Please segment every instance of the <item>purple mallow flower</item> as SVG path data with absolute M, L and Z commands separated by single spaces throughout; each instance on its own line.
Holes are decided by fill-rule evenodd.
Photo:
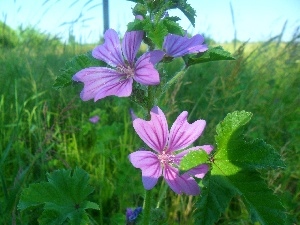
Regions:
M 187 54 L 203 52 L 207 50 L 208 49 L 207 45 L 203 44 L 204 40 L 203 35 L 202 37 L 199 33 L 191 38 L 189 38 L 186 36 L 181 36 L 173 34 L 168 34 L 164 39 L 163 45 L 163 49 L 165 50 L 167 56 L 175 57 L 179 57 L 183 56 Z
M 198 120 L 191 124 L 187 122 L 188 113 L 185 111 L 180 114 L 172 126 L 169 133 L 166 117 L 158 106 L 152 108 L 150 113 L 151 117 L 150 122 L 136 117 L 133 113 L 133 125 L 135 130 L 139 136 L 154 152 L 144 149 L 134 152 L 129 155 L 129 159 L 133 166 L 142 170 L 142 181 L 145 189 L 150 190 L 156 185 L 158 178 L 162 175 L 172 190 L 178 194 L 185 193 L 189 195 L 197 195 L 200 193 L 200 189 L 197 183 L 192 176 L 202 179 L 210 167 L 206 164 L 202 164 L 181 175 L 179 175 L 178 167 L 182 157 L 191 151 L 200 151 L 204 150 L 208 155 L 213 149 L 212 145 L 207 145 L 192 147 L 185 150 L 184 149 L 192 144 L 202 133 L 205 127 L 206 123 L 204 120 Z M 176 154 L 175 154 L 178 150 L 184 150 Z
M 104 39 L 105 37 L 105 43 L 96 47 L 92 52 L 94 58 L 104 61 L 113 68 L 101 67 L 94 67 L 86 68 L 78 72 L 73 76 L 73 80 L 82 82 L 84 83 L 84 87 L 80 94 L 81 100 L 86 101 L 92 99 L 96 101 L 107 96 L 114 95 L 120 97 L 126 97 L 131 95 L 133 80 L 144 85 L 157 85 L 160 81 L 158 72 L 155 68 L 154 65 L 162 59 L 164 55 L 164 52 L 157 50 L 147 52 L 136 60 L 135 59 L 143 38 L 143 31 L 135 31 L 127 32 L 125 35 L 121 45 L 116 30 L 110 29 L 105 32 Z

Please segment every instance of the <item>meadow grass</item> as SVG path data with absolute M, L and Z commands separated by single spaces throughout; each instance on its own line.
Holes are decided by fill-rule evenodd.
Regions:
M 40 35 L 33 30 L 29 31 L 29 38 L 13 47 L 0 47 L 0 80 L 1 84 L 0 95 L 0 176 L 1 180 L 0 205 L 0 224 L 37 224 L 36 219 L 41 213 L 41 209 L 32 209 L 21 213 L 16 209 L 22 188 L 27 187 L 30 183 L 44 181 L 47 173 L 56 169 L 81 167 L 90 174 L 90 183 L 95 189 L 91 200 L 98 203 L 102 209 L 98 212 L 91 212 L 94 224 L 124 224 L 126 207 L 142 206 L 144 191 L 142 185 L 140 172 L 129 163 L 128 154 L 144 145 L 135 133 L 132 126 L 129 109 L 133 108 L 138 115 L 140 109 L 128 98 L 109 97 L 97 102 L 82 102 L 78 96 L 83 85 L 75 85 L 57 91 L 51 87 L 66 62 L 76 55 L 91 50 L 94 46 L 77 44 L 65 45 L 55 39 Z M 246 133 L 246 138 L 260 138 L 274 146 L 282 156 L 287 166 L 286 169 L 269 172 L 265 177 L 269 184 L 282 199 L 295 225 L 300 221 L 300 171 L 300 147 L 299 132 L 300 104 L 299 89 L 300 53 L 299 38 L 287 43 L 279 43 L 274 40 L 263 43 L 240 43 L 234 54 L 237 60 L 214 62 L 191 66 L 181 80 L 176 83 L 159 101 L 159 105 L 167 114 L 170 125 L 182 110 L 188 110 L 190 122 L 200 118 L 207 120 L 207 126 L 202 136 L 195 144 L 214 143 L 215 127 L 228 113 L 238 110 L 246 110 L 254 114 Z M 161 211 L 167 213 L 166 224 L 192 224 L 193 205 L 195 198 L 188 196 L 177 196 L 172 191 L 165 193 L 166 185 L 162 183 L 156 187 L 154 196 L 160 199 L 159 204 Z M 239 198 L 235 198 L 217 224 L 251 224 L 248 215 Z M 171 76 L 181 68 L 182 62 L 178 60 L 168 65 L 162 76 Z M 100 116 L 100 123 L 91 124 L 88 119 L 95 115 Z M 223 46 L 233 53 L 233 43 Z M 36 36 L 30 36 L 30 32 Z

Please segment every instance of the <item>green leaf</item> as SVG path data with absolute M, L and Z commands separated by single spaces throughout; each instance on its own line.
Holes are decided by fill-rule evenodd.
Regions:
M 176 22 L 182 19 L 178 18 L 180 17 L 175 16 L 167 16 L 169 17 L 164 18 L 170 21 Z
M 127 32 L 139 30 L 145 30 L 144 28 L 147 24 L 151 24 L 151 23 L 148 18 L 143 19 L 145 20 L 140 20 L 136 19 L 132 22 L 129 22 L 127 25 Z
M 235 59 L 230 53 L 226 51 L 220 46 L 212 48 L 211 48 L 206 51 L 207 52 L 196 54 L 198 55 L 187 55 L 183 57 L 183 58 L 188 66 L 195 64 L 203 63 L 207 62 L 223 60 L 235 60 Z
M 228 160 L 232 164 L 232 168 L 238 167 L 239 168 L 253 170 L 259 169 L 282 168 L 285 166 L 278 153 L 272 147 L 261 140 L 245 141 L 242 134 L 244 126 L 250 121 L 252 114 L 248 112 L 242 111 L 236 111 L 228 115 L 216 128 L 217 134 L 215 138 L 218 148 L 218 152 L 214 157 L 215 163 L 228 164 Z M 229 171 L 226 171 L 226 174 L 230 176 Z M 233 175 L 235 173 L 235 169 L 232 172 Z
M 186 172 L 194 167 L 201 165 L 199 164 L 207 163 L 208 161 L 208 157 L 207 153 L 203 150 L 201 151 L 192 151 L 185 155 L 182 159 L 180 163 L 179 170 L 180 168 L 180 173 L 182 174 Z
M 187 0 L 172 0 L 172 6 L 170 8 L 174 9 L 177 8 L 183 12 L 184 14 L 189 20 L 194 27 L 195 27 L 195 23 L 196 11 L 191 7 L 192 6 L 185 1 Z
M 170 33 L 175 34 L 183 36 L 185 33 L 185 32 L 178 24 L 167 17 L 168 18 L 163 19 L 163 23 L 166 28 L 167 28 L 169 34 Z
M 166 10 L 169 5 L 169 1 L 161 0 L 157 0 L 153 1 L 153 0 L 150 1 L 146 0 L 144 2 L 147 7 L 148 11 L 151 15 L 152 19 L 154 17 L 152 16 L 157 16 L 161 18 L 161 17 Z
M 44 210 L 39 220 L 41 224 L 61 224 L 69 220 L 71 224 L 85 224 L 89 222 L 87 214 L 85 210 L 88 209 L 94 209 L 99 210 L 99 206 L 95 203 L 90 202 L 86 200 L 87 196 L 93 192 L 93 188 L 88 185 L 88 175 L 83 169 L 76 168 L 73 172 L 70 170 L 58 170 L 46 175 L 49 182 L 44 182 L 32 184 L 27 188 L 22 191 L 21 197 L 18 206 L 18 210 L 22 210 L 44 204 Z
M 159 21 L 155 26 L 147 26 L 147 32 L 148 36 L 157 47 L 161 49 L 162 47 L 163 42 L 164 38 L 168 33 L 168 29 L 167 28 L 164 24 L 163 21 Z
M 224 176 L 212 176 L 209 174 L 207 174 L 204 179 L 203 182 L 204 187 L 202 189 L 201 195 L 196 204 L 196 208 L 194 216 L 196 217 L 196 224 L 207 225 L 211 225 L 216 223 L 223 212 L 224 212 L 232 198 L 237 195 L 236 191 L 226 179 Z
M 64 87 L 70 86 L 72 83 L 72 77 L 79 71 L 85 68 L 95 66 L 103 66 L 107 65 L 103 62 L 92 57 L 92 56 L 91 52 L 88 52 L 88 53 L 76 56 L 66 63 L 64 68 L 62 69 L 61 70 L 61 74 L 57 77 L 53 86 L 57 90 Z
M 38 220 L 39 224 L 52 225 L 63 224 L 65 220 L 64 216 L 60 214 L 56 211 L 52 211 L 48 210 L 47 211 L 43 211 L 42 215 L 40 216 Z
M 228 178 L 232 184 L 240 194 L 247 208 L 251 218 L 252 222 L 260 222 L 261 225 L 268 224 L 285 224 L 286 218 L 285 210 L 281 203 L 280 198 L 272 193 L 274 192 L 269 189 L 266 183 L 260 176 L 259 172 L 250 171 L 246 171 L 242 170 L 236 174 L 229 177 Z
M 133 10 L 133 15 L 143 15 L 141 16 L 145 17 L 147 13 L 147 7 L 145 5 L 138 3 L 137 3 L 133 9 L 132 12 Z
M 236 153 L 233 157 L 232 163 L 244 169 L 266 169 L 271 168 L 275 169 L 280 168 L 284 168 L 285 166 L 283 162 L 280 157 L 271 145 L 266 144 L 263 140 L 262 140 L 257 139 L 250 142 L 241 142 L 239 145 L 239 149 L 243 149 L 243 151 L 238 151 L 238 149 L 236 149 Z M 230 146 L 232 145 L 231 141 L 228 146 L 228 148 L 232 148 L 233 151 L 236 146 Z M 232 153 L 231 151 L 230 154 Z
M 196 215 L 196 220 L 201 224 L 213 224 L 218 220 L 220 213 L 224 212 L 226 208 L 226 204 L 222 203 L 223 201 L 228 203 L 233 196 L 240 195 L 251 217 L 252 222 L 258 222 L 263 225 L 266 224 L 285 224 L 286 217 L 284 208 L 281 203 L 279 198 L 269 188 L 265 181 L 262 179 L 258 170 L 265 169 L 270 169 L 283 168 L 284 164 L 279 155 L 272 147 L 261 140 L 246 141 L 243 135 L 244 126 L 250 121 L 252 114 L 244 111 L 237 111 L 227 115 L 225 119 L 216 127 L 217 133 L 215 137 L 217 148 L 215 155 L 211 157 L 212 165 L 211 176 L 209 176 L 209 182 L 205 184 L 208 185 L 204 190 L 201 199 L 197 202 L 198 207 Z M 204 213 L 208 213 L 212 218 L 205 217 Z M 206 218 L 206 222 L 202 217 Z

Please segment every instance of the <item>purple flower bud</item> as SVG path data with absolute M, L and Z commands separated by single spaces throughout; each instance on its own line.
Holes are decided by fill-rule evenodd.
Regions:
M 136 14 L 135 19 L 141 20 L 144 20 L 143 16 L 141 15 L 137 15 Z
M 97 116 L 94 116 L 90 118 L 89 119 L 90 122 L 94 124 L 98 123 L 100 118 L 98 117 L 100 116 L 95 115 Z

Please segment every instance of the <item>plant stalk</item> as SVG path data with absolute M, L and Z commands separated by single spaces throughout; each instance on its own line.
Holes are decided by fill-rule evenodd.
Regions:
M 150 219 L 151 205 L 152 191 L 150 190 L 146 190 L 145 193 L 145 195 L 143 207 L 143 217 L 142 224 L 145 225 L 149 225 L 150 223 Z

